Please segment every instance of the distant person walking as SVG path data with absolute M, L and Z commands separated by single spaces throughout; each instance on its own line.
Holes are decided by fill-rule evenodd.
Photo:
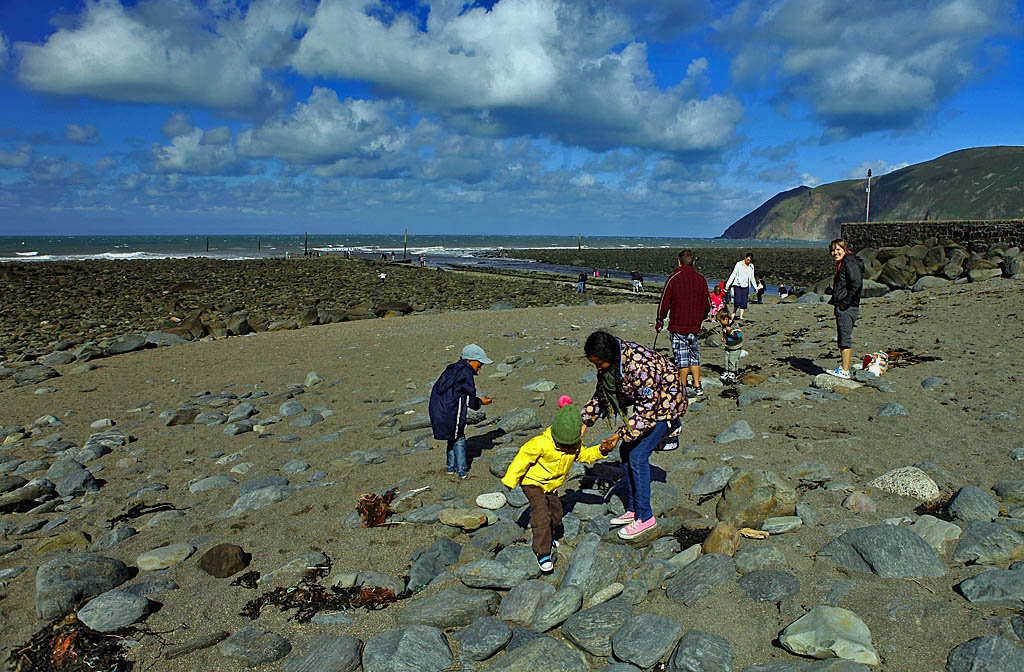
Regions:
M 763 296 L 765 292 L 765 285 L 763 279 L 758 281 L 756 288 L 756 304 L 763 304 Z
M 711 308 L 710 317 L 714 318 L 716 314 L 725 307 L 725 301 L 727 297 L 724 291 L 724 282 L 720 282 L 710 294 Z
M 700 357 L 698 337 L 702 325 L 712 308 L 706 279 L 695 270 L 694 263 L 696 258 L 692 250 L 686 249 L 678 253 L 677 266 L 665 281 L 655 323 L 656 332 L 661 333 L 666 315 L 671 314 L 669 329 L 678 375 L 684 386 L 692 376 L 694 396 L 701 396 L 703 392 L 700 379 Z
M 733 298 L 734 310 L 739 320 L 743 320 L 748 306 L 749 291 L 752 287 L 756 289 L 757 281 L 754 273 L 753 258 L 752 252 L 747 252 L 744 258 L 736 263 L 733 270 L 726 283 L 726 290 L 733 289 Z
M 578 275 L 577 282 L 577 291 L 576 293 L 580 294 L 584 293 L 587 280 L 587 275 L 585 271 L 580 271 Z
M 827 372 L 831 375 L 848 380 L 851 374 L 852 332 L 859 314 L 859 307 L 863 284 L 864 262 L 854 254 L 848 242 L 842 239 L 834 239 L 829 246 L 829 251 L 836 264 L 836 272 L 832 283 L 833 291 L 829 303 L 833 305 L 837 331 L 837 345 L 840 351 L 841 363 L 834 369 Z
M 465 431 L 469 409 L 475 410 L 493 401 L 487 397 L 477 397 L 474 378 L 483 365 L 492 363 L 482 348 L 474 343 L 463 347 L 460 360 L 447 366 L 431 389 L 428 410 L 434 439 L 447 441 L 446 454 L 446 473 L 465 479 L 468 474 Z
M 636 270 L 631 271 L 632 289 L 633 292 L 640 292 L 641 282 L 642 275 Z

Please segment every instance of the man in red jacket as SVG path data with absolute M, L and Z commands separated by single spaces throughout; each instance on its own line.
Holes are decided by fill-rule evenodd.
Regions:
M 680 379 L 685 383 L 690 375 L 693 380 L 693 396 L 701 396 L 703 392 L 700 379 L 700 360 L 698 338 L 702 323 L 710 311 L 711 303 L 706 279 L 694 270 L 695 255 L 692 250 L 686 249 L 679 252 L 677 268 L 666 279 L 659 305 L 656 323 L 657 333 L 662 330 L 665 317 L 670 311 L 669 331 Z

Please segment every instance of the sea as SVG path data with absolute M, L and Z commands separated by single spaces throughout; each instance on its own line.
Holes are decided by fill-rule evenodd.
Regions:
M 709 238 L 595 236 L 491 235 L 442 234 L 405 236 L 401 234 L 365 235 L 361 234 L 253 235 L 113 235 L 0 236 L 0 262 L 44 262 L 97 259 L 111 260 L 158 259 L 200 257 L 230 260 L 295 257 L 307 254 L 340 255 L 368 258 L 410 258 L 418 262 L 421 256 L 426 266 L 445 267 L 474 266 L 518 270 L 575 273 L 580 269 L 503 256 L 502 250 L 525 249 L 609 249 L 707 247 L 820 247 L 821 242 L 748 240 Z M 660 281 L 664 276 L 648 276 L 651 280 Z M 612 276 L 628 275 L 612 271 Z

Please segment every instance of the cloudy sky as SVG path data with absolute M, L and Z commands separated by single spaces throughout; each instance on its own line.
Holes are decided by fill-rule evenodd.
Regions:
M 604 235 L 713 236 L 780 190 L 885 172 L 965 147 L 1023 144 L 1024 6 L 1008 0 L 740 0 L 481 0 L 477 2 L 364 0 L 0 0 L 0 233 L 399 233 L 551 233 Z

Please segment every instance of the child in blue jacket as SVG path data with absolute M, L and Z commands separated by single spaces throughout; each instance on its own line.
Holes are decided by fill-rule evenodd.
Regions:
M 464 479 L 468 474 L 465 429 L 469 409 L 478 410 L 482 405 L 491 404 L 492 398 L 476 396 L 474 377 L 483 365 L 493 363 L 482 348 L 474 343 L 463 347 L 460 360 L 448 366 L 432 387 L 429 403 L 429 413 L 434 439 L 447 441 L 446 456 L 447 472 Z

